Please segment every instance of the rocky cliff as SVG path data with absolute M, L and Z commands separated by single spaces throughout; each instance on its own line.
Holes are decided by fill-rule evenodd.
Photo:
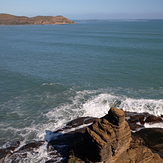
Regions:
M 49 136 L 45 137 L 45 141 L 34 141 L 22 146 L 19 141 L 11 142 L 3 145 L 0 149 L 0 163 L 4 163 L 13 162 L 13 163 L 30 162 L 31 158 L 35 158 L 33 160 L 40 157 L 43 153 L 39 153 L 40 149 L 45 148 L 44 152 L 48 156 L 44 160 L 39 162 L 52 163 L 163 163 L 163 128 L 145 128 L 143 124 L 150 123 L 156 123 L 163 124 L 162 116 L 157 117 L 146 113 L 124 112 L 125 111 L 115 108 L 111 108 L 108 113 L 104 117 L 100 118 L 88 117 L 81 117 L 71 121 L 65 126 L 55 131 L 45 131 L 51 135 Z
M 143 129 L 135 133 L 131 133 L 130 127 L 125 119 L 125 112 L 116 108 L 111 108 L 107 115 L 99 119 L 95 120 L 93 124 L 86 128 L 86 132 L 85 132 L 83 141 L 72 149 L 72 153 L 69 158 L 69 163 L 73 162 L 78 163 L 86 163 L 84 162 L 91 163 L 163 163 L 163 159 L 156 153 L 162 154 L 163 144 L 163 129 Z
M 73 24 L 74 22 L 69 19 L 66 18 L 62 16 L 39 16 L 28 18 L 30 17 L 22 16 L 17 16 L 6 14 L 0 14 L 0 25 L 28 25 L 33 24 L 37 25 L 42 24 Z

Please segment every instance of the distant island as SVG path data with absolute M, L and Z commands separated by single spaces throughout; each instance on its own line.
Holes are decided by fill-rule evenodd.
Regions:
M 52 24 L 74 24 L 74 22 L 69 19 L 62 16 L 39 16 L 33 17 L 29 18 L 31 17 L 22 16 L 18 16 L 7 14 L 0 13 L 0 25 L 35 25 Z

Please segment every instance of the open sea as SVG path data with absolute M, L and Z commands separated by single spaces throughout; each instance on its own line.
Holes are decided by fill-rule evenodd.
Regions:
M 112 106 L 129 111 L 144 112 L 148 112 L 157 115 L 163 114 L 163 20 L 75 20 L 76 24 L 62 25 L 26 25 L 0 26 L 0 142 L 3 142 L 18 139 L 22 144 L 34 140 L 44 140 L 47 131 L 53 131 L 64 125 L 69 121 L 78 117 L 85 116 L 101 117 L 105 115 Z

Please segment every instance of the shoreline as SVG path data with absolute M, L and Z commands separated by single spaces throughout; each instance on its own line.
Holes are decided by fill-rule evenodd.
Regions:
M 80 145 L 81 139 L 82 141 L 85 134 L 86 130 L 96 123 L 104 118 L 86 117 L 80 117 L 71 121 L 61 128 L 54 131 L 46 131 L 45 140 L 35 141 L 34 140 L 22 146 L 20 140 L 8 142 L 7 148 L 1 148 L 0 150 L 2 154 L 0 160 L 5 163 L 5 159 L 6 161 L 17 159 L 21 162 L 25 159 L 29 159 L 27 153 L 31 153 L 36 160 L 37 157 L 41 157 L 41 151 L 43 147 L 45 152 L 51 160 L 46 159 L 48 158 L 41 158 L 46 160 L 45 162 L 51 161 L 52 162 L 56 162 L 58 159 L 61 162 L 68 162 L 72 160 L 77 163 L 77 160 L 86 159 L 79 157 L 81 151 L 77 151 L 80 147 L 84 147 Z M 120 117 L 125 117 L 125 123 L 130 128 L 128 128 L 133 136 L 130 136 L 133 138 L 126 138 L 126 141 L 130 141 L 135 144 L 139 147 L 140 145 L 136 143 L 139 140 L 140 134 L 150 133 L 155 135 L 154 140 L 150 144 L 150 139 L 154 136 L 148 137 L 147 141 L 145 136 L 141 141 L 145 141 L 149 148 L 148 152 L 152 150 L 153 152 L 158 154 L 156 159 L 160 160 L 163 155 L 163 151 L 158 151 L 157 147 L 163 146 L 163 144 L 158 145 L 154 144 L 157 142 L 157 136 L 162 134 L 162 136 L 158 139 L 163 139 L 163 128 L 157 129 L 159 128 L 145 128 L 145 124 L 159 124 L 157 123 L 163 124 L 163 115 L 157 116 L 152 115 L 146 112 L 146 113 L 127 112 L 127 111 L 123 113 L 123 111 L 119 109 L 114 109 L 113 113 L 110 116 L 109 113 L 103 117 L 109 116 L 110 119 L 117 116 L 113 115 L 117 112 L 120 112 Z M 120 120 L 118 123 L 121 127 L 124 122 Z M 141 144 L 141 146 L 143 145 L 143 149 L 148 147 L 146 145 Z M 115 121 L 110 121 L 109 119 L 109 124 L 115 123 Z M 100 131 L 100 136 L 101 134 L 102 138 L 104 133 Z M 149 145 L 155 141 L 151 148 Z M 76 154 L 72 154 L 73 149 Z M 119 132 L 123 133 L 123 130 Z M 35 153 L 36 150 L 39 153 Z M 90 152 L 88 157 L 91 155 Z M 82 149 L 83 154 L 84 149 Z M 58 151 L 57 153 L 53 151 Z M 159 134 L 155 133 L 159 132 Z M 5 145 L 1 146 L 5 147 Z M 141 154 L 136 154 L 139 155 Z M 93 158 L 94 159 L 95 155 Z M 116 163 L 118 162 L 113 162 Z

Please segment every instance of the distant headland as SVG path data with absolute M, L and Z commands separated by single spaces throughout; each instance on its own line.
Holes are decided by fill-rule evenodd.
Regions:
M 52 24 L 74 24 L 74 22 L 69 19 L 62 16 L 38 16 L 34 17 L 18 16 L 8 14 L 0 13 L 0 25 L 35 25 Z

